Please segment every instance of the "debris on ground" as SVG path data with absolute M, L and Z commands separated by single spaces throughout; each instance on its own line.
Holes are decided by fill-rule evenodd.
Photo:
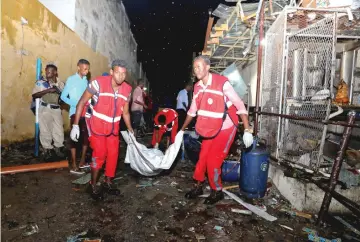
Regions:
M 76 235 L 67 237 L 67 241 L 65 242 L 100 242 L 103 241 L 99 238 L 95 238 L 99 235 L 95 235 L 95 233 L 94 232 L 90 230 L 91 231 L 85 231 L 80 233 Z
M 139 175 L 124 163 L 125 149 L 122 145 L 115 182 L 121 191 L 119 196 L 106 196 L 102 202 L 93 201 L 85 191 L 91 175 L 87 174 L 75 179 L 66 169 L 56 171 L 52 170 L 2 176 L 2 240 L 7 241 L 43 241 L 66 241 L 71 242 L 100 241 L 104 242 L 127 241 L 270 241 L 308 241 L 314 221 L 309 218 L 311 214 L 294 210 L 287 200 L 283 198 L 269 178 L 265 197 L 258 199 L 248 199 L 239 193 L 238 183 L 224 183 L 225 198 L 216 204 L 209 206 L 203 204 L 206 194 L 193 200 L 188 200 L 184 197 L 193 185 L 192 177 L 195 165 L 187 160 L 177 163 L 175 169 L 150 178 Z M 312 239 L 340 238 L 344 241 L 360 241 L 360 236 L 350 227 L 334 219 L 339 225 L 328 224 L 314 232 Z M 12 165 L 41 162 L 32 156 L 33 146 L 10 146 L 2 156 L 2 164 Z M 358 228 L 358 222 L 351 215 L 340 217 L 348 223 L 354 224 L 352 228 Z
M 39 232 L 39 228 L 37 224 L 33 223 L 31 223 L 27 225 L 24 232 L 21 234 L 24 236 L 29 236 Z

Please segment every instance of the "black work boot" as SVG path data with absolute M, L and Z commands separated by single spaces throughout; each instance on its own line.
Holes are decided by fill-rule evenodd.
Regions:
M 224 193 L 220 190 L 221 191 L 211 190 L 211 192 L 209 196 L 205 199 L 204 204 L 206 204 L 210 205 L 214 204 L 223 199 L 224 199 Z
M 89 194 L 90 192 L 91 197 L 95 200 L 102 200 L 104 199 L 102 187 L 100 185 L 94 184 L 96 185 L 89 184 L 87 191 Z
M 64 147 L 55 147 L 54 149 L 55 153 L 58 158 L 64 159 L 66 156 L 64 153 Z
M 111 195 L 120 195 L 120 191 L 117 187 L 116 184 L 112 183 L 111 181 L 107 180 L 102 183 L 102 187 L 106 193 L 110 194 Z
M 44 149 L 43 156 L 44 161 L 47 162 L 51 161 L 52 159 L 52 154 L 51 149 Z
M 203 194 L 203 183 L 198 182 L 198 183 L 194 185 L 194 188 L 185 194 L 185 198 L 190 199 L 194 199 Z

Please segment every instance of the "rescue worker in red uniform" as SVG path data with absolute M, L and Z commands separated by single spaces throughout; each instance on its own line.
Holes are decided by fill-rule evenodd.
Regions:
M 195 127 L 198 134 L 203 137 L 199 159 L 196 165 L 193 177 L 196 182 L 193 189 L 184 196 L 189 199 L 193 199 L 203 194 L 203 184 L 205 180 L 205 172 L 208 176 L 208 181 L 211 188 L 211 193 L 205 200 L 204 204 L 214 204 L 225 197 L 222 191 L 221 174 L 221 168 L 223 161 L 226 157 L 236 134 L 238 122 L 238 116 L 239 114 L 245 129 L 243 140 L 246 147 L 252 146 L 253 140 L 253 135 L 249 125 L 247 112 L 243 102 L 238 96 L 229 82 L 226 77 L 209 72 L 210 66 L 210 62 L 208 58 L 204 56 L 198 56 L 193 63 L 193 69 L 195 74 L 199 81 L 195 85 L 193 99 L 184 124 L 181 129 L 183 132 L 197 114 L 197 119 Z
M 168 108 L 164 108 L 166 109 L 163 109 L 157 113 L 154 119 L 154 129 L 152 139 L 152 143 L 151 143 L 153 147 L 158 148 L 158 146 L 164 134 L 169 135 L 170 135 L 170 139 L 168 135 L 167 138 L 167 147 L 169 146 L 170 140 L 172 144 L 173 143 L 174 143 L 178 128 L 178 114 L 175 110 Z
M 94 199 L 103 198 L 103 191 L 113 195 L 118 195 L 120 192 L 112 182 L 116 170 L 119 148 L 119 136 L 120 120 L 122 115 L 129 132 L 133 132 L 130 121 L 129 106 L 129 102 L 131 90 L 131 86 L 125 82 L 127 71 L 125 62 L 121 60 L 113 60 L 110 72 L 110 76 L 101 76 L 94 79 L 89 85 L 87 89 L 82 96 L 76 108 L 76 114 L 70 136 L 76 142 L 79 136 L 79 128 L 78 124 L 83 110 L 88 101 L 92 98 L 92 102 L 88 104 L 90 108 L 85 115 L 87 125 L 89 133 L 89 137 L 90 147 L 93 149 L 91 167 L 92 171 L 91 173 L 92 177 L 90 182 L 91 194 Z M 106 160 L 105 173 L 105 179 L 100 186 L 97 184 L 99 172 Z

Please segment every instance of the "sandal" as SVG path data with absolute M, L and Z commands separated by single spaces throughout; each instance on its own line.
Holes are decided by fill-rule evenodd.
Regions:
M 89 168 L 90 166 L 90 164 L 86 163 L 84 165 L 80 165 L 79 167 L 80 169 Z
M 83 171 L 78 170 L 80 169 L 72 169 L 71 168 L 70 173 L 78 175 L 82 175 L 86 173 Z

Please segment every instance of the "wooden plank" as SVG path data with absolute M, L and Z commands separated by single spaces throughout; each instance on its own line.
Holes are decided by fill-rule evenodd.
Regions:
M 215 26 L 214 29 L 216 31 L 228 31 L 229 29 L 228 25 L 226 24 L 222 24 L 219 26 Z
M 209 16 L 208 22 L 207 29 L 206 33 L 205 38 L 203 49 L 203 51 L 206 51 L 207 46 L 207 42 L 210 37 L 210 35 L 212 27 L 214 21 L 214 17 Z
M 211 33 L 210 36 L 211 38 L 220 37 L 222 37 L 220 38 L 224 37 L 224 31 L 216 31 L 215 33 Z
M 212 52 L 211 50 L 206 50 L 208 51 L 202 51 L 202 55 L 209 56 L 211 56 Z
M 207 41 L 208 46 L 209 45 L 214 44 L 219 44 L 219 38 L 211 38 L 211 39 Z
M 316 0 L 303 0 L 302 4 L 301 5 L 302 7 L 307 8 L 316 8 Z
M 247 16 L 244 17 L 243 21 L 245 21 L 251 18 L 256 17 L 256 13 L 252 13 L 254 14 L 251 14 Z M 268 8 L 265 8 L 265 12 L 269 11 L 268 10 Z

